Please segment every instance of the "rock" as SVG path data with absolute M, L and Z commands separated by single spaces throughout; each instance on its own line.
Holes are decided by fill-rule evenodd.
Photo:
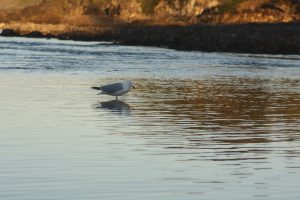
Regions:
M 20 36 L 20 34 L 15 31 L 16 30 L 8 29 L 3 29 L 1 35 L 4 36 Z
M 22 35 L 26 37 L 37 38 L 44 38 L 45 37 L 41 32 L 37 31 L 35 31 L 28 33 Z

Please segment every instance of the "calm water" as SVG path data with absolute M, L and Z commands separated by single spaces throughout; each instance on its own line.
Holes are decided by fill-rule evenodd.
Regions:
M 300 56 L 282 56 L 184 52 L 155 48 L 117 46 L 106 43 L 93 43 L 39 39 L 9 38 L 0 38 L 0 199 L 11 200 L 69 200 L 121 199 L 126 200 L 142 199 L 146 200 L 239 199 L 253 199 L 292 200 L 300 198 Z M 137 89 L 120 98 L 121 102 L 115 103 L 113 97 L 97 95 L 90 87 L 114 82 L 120 80 L 133 80 Z

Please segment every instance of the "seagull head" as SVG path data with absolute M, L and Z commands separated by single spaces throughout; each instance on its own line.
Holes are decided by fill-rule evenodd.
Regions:
M 134 86 L 132 81 L 128 81 L 128 83 L 130 86 L 130 88 L 136 89 L 135 86 Z

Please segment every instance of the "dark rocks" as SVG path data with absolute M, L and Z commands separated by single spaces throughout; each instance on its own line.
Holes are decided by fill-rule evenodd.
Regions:
M 77 31 L 55 35 L 44 35 L 38 31 L 22 35 L 28 37 L 36 37 L 55 38 L 67 40 L 96 41 L 107 41 L 116 42 L 120 44 L 131 45 L 165 47 L 179 50 L 213 52 L 227 52 L 246 53 L 269 54 L 300 54 L 300 23 L 257 24 L 253 23 L 251 24 L 221 25 L 205 25 L 201 24 L 185 26 L 177 26 L 179 25 L 167 26 L 132 24 L 120 25 L 113 28 L 105 29 L 101 31 L 92 33 L 87 29 L 84 31 Z M 3 29 L 2 36 L 21 36 L 17 32 L 10 29 Z
M 16 36 L 20 36 L 21 35 L 14 30 L 10 29 L 3 29 L 1 35 L 2 36 L 12 36 L 12 37 Z
M 32 31 L 34 32 L 27 33 L 22 36 L 33 38 L 44 38 L 45 37 L 41 32 L 37 31 Z
M 202 25 L 180 26 L 152 26 L 123 28 L 115 36 L 115 40 L 119 41 L 121 44 L 132 45 L 159 46 L 167 47 L 180 50 L 190 50 L 210 52 L 225 52 L 248 53 L 271 54 L 300 54 L 300 24 L 287 24 L 281 23 L 279 24 L 250 24 L 228 25 Z

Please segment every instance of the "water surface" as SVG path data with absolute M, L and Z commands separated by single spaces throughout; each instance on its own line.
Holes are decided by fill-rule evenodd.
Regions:
M 300 199 L 300 57 L 295 55 L 261 55 L 185 52 L 156 48 L 119 46 L 107 43 L 85 42 L 0 37 L 0 198 L 10 200 L 75 199 L 160 199 L 164 200 L 201 199 Z M 97 95 L 90 87 L 114 82 L 120 80 L 133 80 L 137 89 L 120 98 L 119 102 L 115 102 L 113 97 Z

